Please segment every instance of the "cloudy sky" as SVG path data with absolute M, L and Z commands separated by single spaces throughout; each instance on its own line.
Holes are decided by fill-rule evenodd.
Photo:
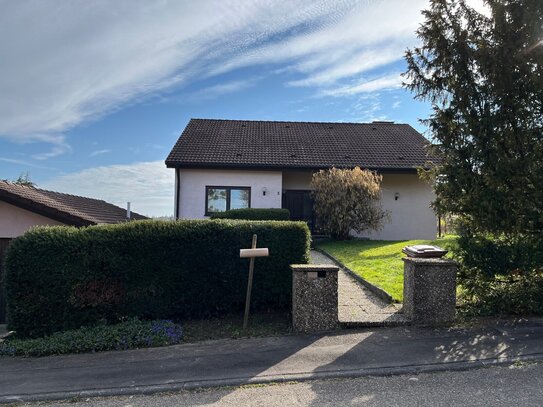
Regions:
M 421 21 L 420 10 L 427 5 L 423 0 L 259 0 L 186 0 L 92 0 L 0 0 L 0 179 L 13 179 L 26 171 L 39 187 L 100 198 L 124 206 L 126 201 L 132 201 L 134 210 L 147 215 L 168 215 L 173 213 L 173 170 L 165 169 L 164 160 L 190 117 L 213 118 L 359 122 L 383 119 L 407 123 L 424 132 L 417 120 L 428 115 L 429 106 L 413 100 L 411 95 L 401 88 L 400 73 L 405 70 L 403 55 L 406 48 L 418 44 L 414 32 Z

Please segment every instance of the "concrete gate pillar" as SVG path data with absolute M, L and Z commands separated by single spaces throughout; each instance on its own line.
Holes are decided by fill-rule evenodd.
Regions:
M 439 258 L 421 258 L 405 257 L 404 262 L 404 288 L 403 311 L 407 318 L 415 324 L 428 325 L 440 325 L 450 323 L 454 321 L 456 309 L 456 282 L 457 264 L 454 260 Z
M 314 332 L 332 330 L 338 328 L 338 273 L 339 269 L 337 266 L 325 264 L 301 264 L 299 265 L 291 265 L 291 269 L 293 273 L 292 300 L 292 308 L 293 328 L 295 332 Z

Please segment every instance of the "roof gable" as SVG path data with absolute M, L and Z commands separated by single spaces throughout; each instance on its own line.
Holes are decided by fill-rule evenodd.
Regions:
M 358 166 L 371 169 L 412 170 L 433 159 L 427 153 L 428 141 L 418 132 L 407 124 L 396 124 L 389 122 L 355 123 L 295 122 L 191 119 L 167 158 L 165 163 L 169 167 L 215 167 L 219 168 L 236 167 L 283 168 L 309 168 L 314 169 L 336 167 L 341 168 Z
M 106 223 L 118 223 L 126 220 L 126 210 L 101 200 L 84 197 L 40 189 L 16 184 L 4 181 L 0 181 L 0 200 L 70 225 L 79 226 L 85 226 Z M 141 220 L 148 218 L 131 211 L 131 219 Z

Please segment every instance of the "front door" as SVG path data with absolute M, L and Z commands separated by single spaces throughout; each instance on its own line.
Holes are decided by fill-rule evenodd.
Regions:
M 306 221 L 311 231 L 315 233 L 315 224 L 313 208 L 313 202 L 309 191 L 305 190 L 288 190 L 283 192 L 282 201 L 282 207 L 290 211 L 290 219 L 294 221 Z

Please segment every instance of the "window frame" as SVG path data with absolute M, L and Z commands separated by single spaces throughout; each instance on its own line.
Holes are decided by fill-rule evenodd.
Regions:
M 209 216 L 215 213 L 220 213 L 221 211 L 212 212 L 208 211 L 208 189 L 221 189 L 226 190 L 226 210 L 230 210 L 231 204 L 231 190 L 248 190 L 248 208 L 251 208 L 251 186 L 210 186 L 206 185 L 205 190 L 205 216 Z

